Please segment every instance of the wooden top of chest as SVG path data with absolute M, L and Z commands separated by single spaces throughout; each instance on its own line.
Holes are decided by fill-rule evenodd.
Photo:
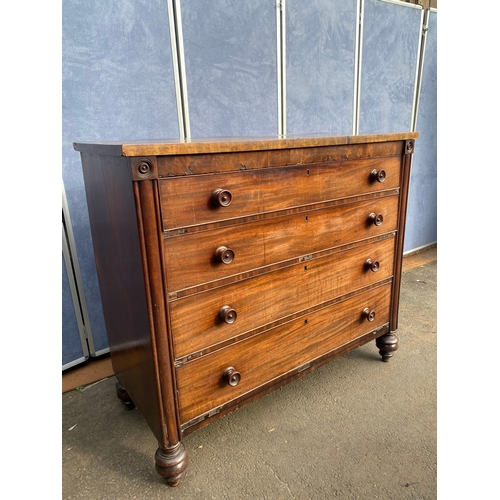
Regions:
M 257 137 L 224 137 L 185 139 L 169 139 L 129 141 L 78 142 L 73 144 L 75 150 L 80 152 L 116 156 L 134 157 L 139 156 L 159 156 L 253 151 L 266 150 L 278 150 L 283 149 L 362 144 L 414 139 L 418 138 L 418 132 L 406 132 L 402 133 L 378 134 L 349 136 L 307 135 L 296 135 Z

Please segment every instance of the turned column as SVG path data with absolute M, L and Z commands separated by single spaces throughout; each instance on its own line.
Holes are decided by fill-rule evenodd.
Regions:
M 147 289 L 146 296 L 149 312 L 152 348 L 156 354 L 157 390 L 160 403 L 161 422 L 164 422 L 163 433 L 155 457 L 156 472 L 164 478 L 170 486 L 177 486 L 188 464 L 188 453 L 181 441 L 181 435 L 177 405 L 177 396 L 175 388 L 175 376 L 172 341 L 169 332 L 170 328 L 164 278 L 163 246 L 160 236 L 161 228 L 156 216 L 159 204 L 158 195 L 156 158 L 140 158 L 132 161 L 133 176 L 135 181 L 134 188 L 143 262 L 144 276 Z
M 376 339 L 376 345 L 379 350 L 379 353 L 382 357 L 382 361 L 388 362 L 398 348 L 398 343 L 399 339 L 395 334 L 391 332 L 381 336 Z

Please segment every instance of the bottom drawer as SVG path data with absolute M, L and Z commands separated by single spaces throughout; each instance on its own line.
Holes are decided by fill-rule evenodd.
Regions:
M 179 394 L 181 425 L 264 384 L 380 327 L 389 321 L 391 282 L 308 315 L 187 363 L 177 368 L 177 381 Z M 240 376 L 228 376 L 226 372 L 231 366 Z M 368 319 L 364 312 L 367 308 L 375 316 Z

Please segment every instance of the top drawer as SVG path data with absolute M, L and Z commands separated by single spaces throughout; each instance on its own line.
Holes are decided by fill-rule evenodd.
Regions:
M 350 161 L 334 161 L 282 167 L 273 167 L 255 170 L 206 175 L 191 175 L 160 180 L 161 212 L 164 230 L 207 223 L 265 212 L 274 211 L 387 189 L 399 187 L 400 157 L 384 157 Z

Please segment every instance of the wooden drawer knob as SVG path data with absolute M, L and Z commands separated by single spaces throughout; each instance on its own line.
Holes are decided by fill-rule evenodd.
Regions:
M 383 216 L 384 215 L 380 214 L 371 213 L 368 217 L 368 219 L 369 223 L 374 225 L 377 226 L 381 226 L 383 222 Z
M 226 322 L 224 323 L 230 324 L 234 323 L 237 317 L 237 315 L 236 311 L 229 306 L 226 305 L 221 308 L 219 312 L 219 316 L 220 320 Z
M 381 169 L 377 170 L 378 169 L 375 169 L 371 171 L 370 175 L 370 179 L 374 182 L 380 182 L 380 183 L 384 182 L 386 178 L 386 174 L 385 170 Z
M 211 201 L 214 206 L 219 207 L 225 207 L 229 206 L 232 200 L 232 195 L 229 190 L 221 189 L 216 189 L 211 196 Z
M 366 270 L 370 270 L 373 272 L 377 272 L 379 269 L 379 262 L 375 260 L 375 261 L 369 258 L 365 262 L 365 268 Z
M 224 371 L 223 376 L 224 380 L 232 387 L 234 387 L 238 385 L 241 379 L 241 374 L 237 371 L 236 371 L 234 367 L 229 367 Z
M 233 250 L 230 249 L 225 246 L 221 246 L 216 249 L 215 254 L 215 259 L 219 262 L 226 264 L 229 264 L 233 262 L 235 256 Z
M 363 318 L 370 322 L 373 322 L 375 318 L 375 311 L 371 311 L 367 308 L 365 308 L 362 312 L 362 314 Z

